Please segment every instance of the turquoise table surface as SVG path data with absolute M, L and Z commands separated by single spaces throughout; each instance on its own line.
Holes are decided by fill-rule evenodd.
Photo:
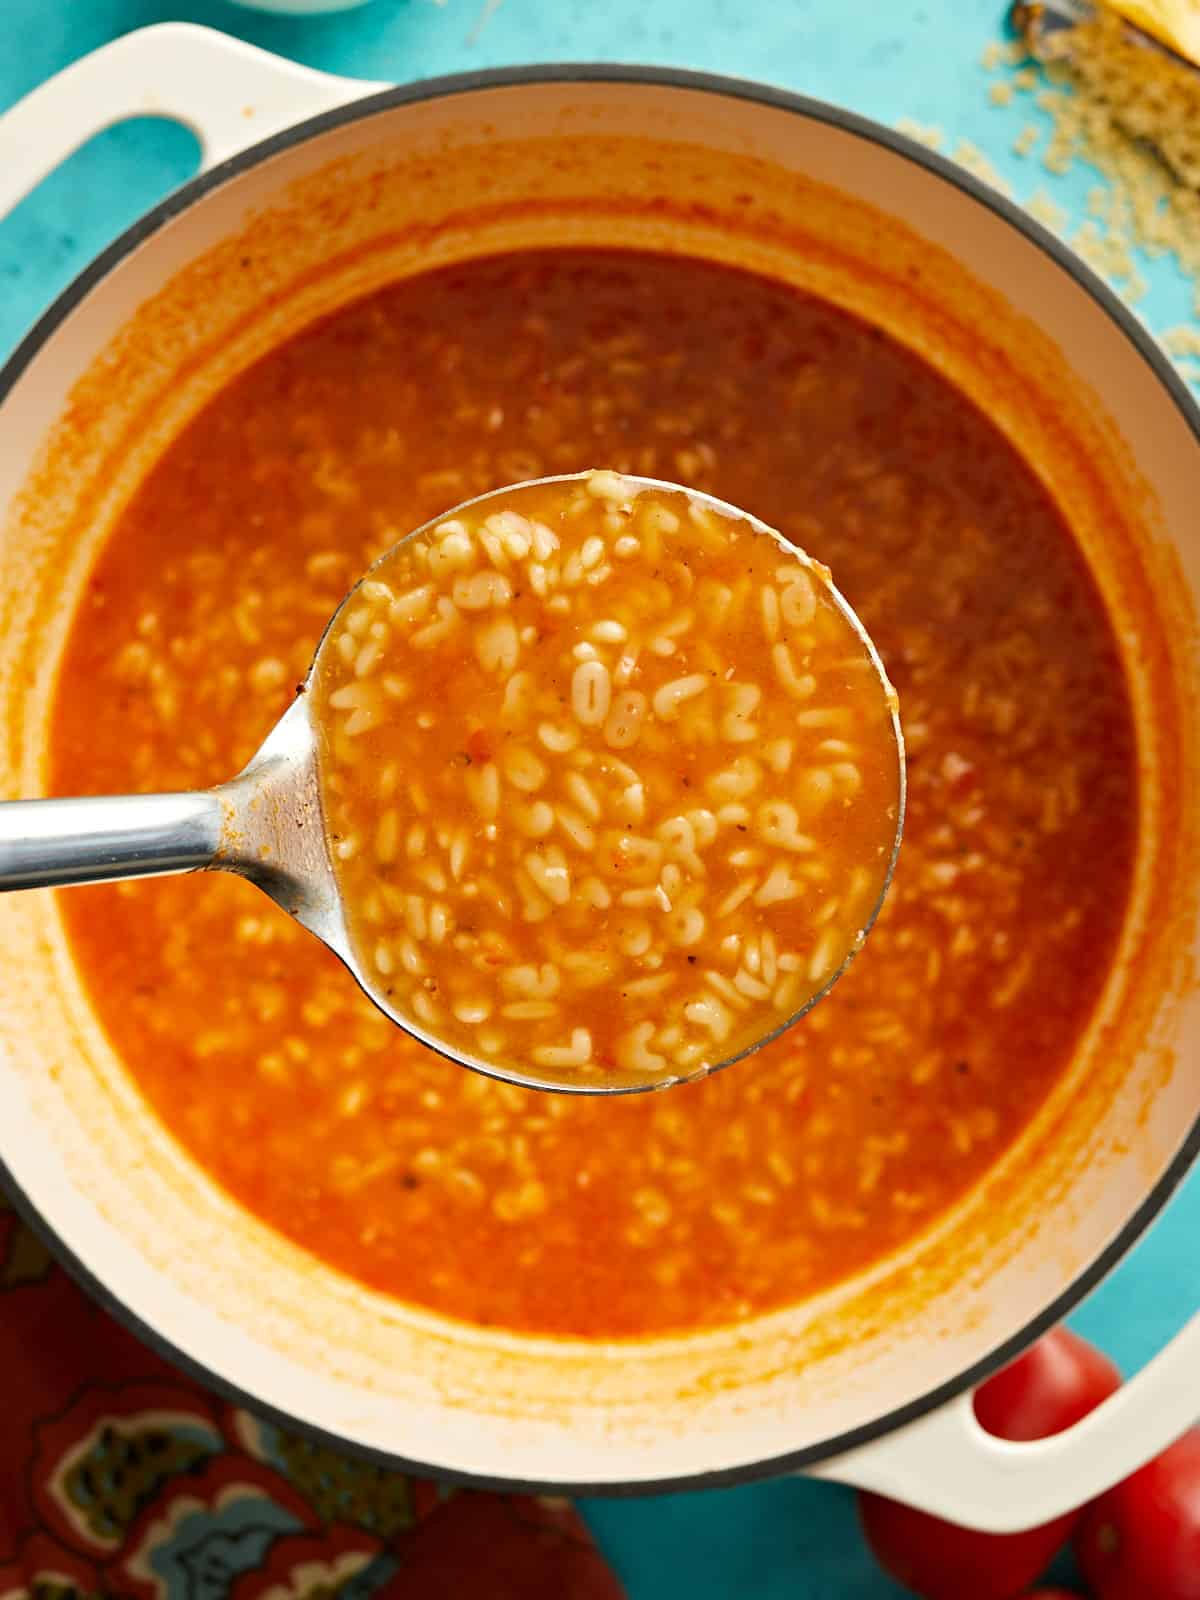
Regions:
M 189 20 L 220 28 L 315 67 L 378 80 L 404 81 L 466 69 L 542 60 L 622 60 L 691 67 L 763 79 L 855 108 L 888 123 L 906 118 L 945 129 L 952 145 L 964 137 L 985 152 L 1022 200 L 1041 187 L 1081 221 L 1094 174 L 1055 180 L 1010 152 L 1016 132 L 1039 117 L 1026 96 L 1016 107 L 992 107 L 980 52 L 1001 31 L 1003 0 L 799 0 L 374 0 L 362 10 L 308 20 L 273 17 L 214 0 L 0 0 L 0 109 L 84 52 L 133 28 L 165 20 Z M 888 1600 L 902 1592 L 875 1571 L 857 1535 L 851 1495 L 830 1486 L 791 1480 L 694 1495 L 586 1503 L 587 1520 L 636 1600 Z M 195 167 L 193 136 L 174 125 L 147 120 L 112 129 L 75 156 L 0 225 L 0 358 L 99 248 Z M 1197 1172 L 1137 1249 L 1077 1313 L 1072 1322 L 1132 1372 L 1156 1351 L 1200 1303 L 1200 1176 Z M 1168 264 L 1144 265 L 1152 289 L 1139 310 L 1159 330 L 1186 320 L 1190 294 Z

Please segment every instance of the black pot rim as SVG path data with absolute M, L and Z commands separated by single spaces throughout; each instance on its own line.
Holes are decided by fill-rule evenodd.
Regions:
M 0 370 L 0 405 L 50 337 L 91 290 L 138 245 L 214 189 L 275 154 L 341 126 L 393 108 L 484 90 L 573 83 L 612 83 L 698 91 L 790 112 L 875 144 L 937 176 L 1009 224 L 1055 262 L 1107 316 L 1155 374 L 1200 446 L 1200 410 L 1171 362 L 1133 313 L 1085 262 L 1020 207 L 939 154 L 859 114 L 781 88 L 742 79 L 688 70 L 627 64 L 563 63 L 477 70 L 422 80 L 381 91 L 299 122 L 188 181 L 144 215 L 95 258 L 40 317 Z M 851 1430 L 803 1448 L 737 1466 L 627 1483 L 500 1478 L 432 1466 L 387 1450 L 367 1446 L 269 1405 L 186 1353 L 130 1309 L 58 1236 L 0 1156 L 0 1180 L 19 1214 L 90 1297 L 163 1358 L 215 1393 L 284 1429 L 341 1452 L 393 1470 L 433 1476 L 468 1487 L 498 1491 L 624 1497 L 715 1488 L 792 1472 L 867 1444 L 943 1406 L 987 1378 L 1063 1319 L 1116 1265 L 1165 1206 L 1200 1153 L 1199 1116 L 1168 1166 L 1110 1243 L 1040 1313 L 982 1359 L 917 1398 Z

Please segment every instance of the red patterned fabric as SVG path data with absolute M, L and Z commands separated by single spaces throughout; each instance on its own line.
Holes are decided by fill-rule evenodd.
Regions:
M 403 1600 L 621 1600 L 623 1591 L 595 1548 L 581 1520 L 567 1502 L 460 1491 L 341 1456 L 212 1397 L 146 1348 L 86 1299 L 0 1199 L 0 1600 Z

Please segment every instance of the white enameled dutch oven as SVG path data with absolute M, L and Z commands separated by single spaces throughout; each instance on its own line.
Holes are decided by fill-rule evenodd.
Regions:
M 1014 1446 L 985 1437 L 973 1419 L 970 1388 L 1056 1321 L 1119 1259 L 1159 1210 L 1200 1147 L 1200 1008 L 1192 981 L 1200 874 L 1194 601 L 1200 589 L 1200 416 L 1154 344 L 1090 272 L 1027 217 L 949 164 L 852 115 L 756 85 L 644 68 L 553 67 L 482 73 L 396 89 L 322 77 L 200 28 L 169 24 L 127 36 L 63 72 L 0 119 L 0 212 L 95 130 L 147 111 L 179 118 L 202 138 L 206 169 L 110 247 L 51 308 L 0 375 L 0 767 L 5 795 L 40 794 L 48 693 L 73 603 L 95 548 L 147 463 L 217 385 L 298 326 L 385 281 L 443 262 L 528 245 L 595 243 L 660 248 L 740 264 L 811 289 L 884 327 L 965 389 L 1015 442 L 1062 504 L 1112 608 L 1133 689 L 1142 744 L 1141 849 L 1121 954 L 1073 1067 L 1017 1148 L 929 1237 L 818 1299 L 734 1328 L 625 1346 L 527 1338 L 459 1325 L 377 1296 L 312 1261 L 236 1208 L 157 1127 L 89 1014 L 50 896 L 7 896 L 0 907 L 0 1158 L 11 1193 L 82 1282 L 167 1355 L 256 1409 L 343 1446 L 475 1483 L 611 1492 L 697 1486 L 797 1468 L 879 1489 L 975 1526 L 1011 1530 L 1086 1500 L 1160 1449 L 1200 1411 L 1200 1320 L 1091 1417 L 1052 1441 Z

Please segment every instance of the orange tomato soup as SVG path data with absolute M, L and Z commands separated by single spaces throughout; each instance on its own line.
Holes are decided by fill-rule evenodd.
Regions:
M 1125 911 L 1137 829 L 1136 763 L 1129 700 L 1110 626 L 1087 568 L 1052 500 L 986 418 L 907 350 L 828 304 L 725 267 L 630 252 L 559 251 L 482 260 L 407 280 L 341 311 L 270 354 L 217 397 L 164 453 L 101 553 L 68 642 L 52 736 L 52 784 L 59 793 L 197 787 L 225 780 L 247 759 L 291 698 L 329 614 L 374 556 L 457 501 L 507 482 L 597 465 L 684 481 L 748 508 L 828 565 L 879 646 L 902 703 L 910 756 L 907 837 L 886 907 L 858 962 L 809 1017 L 760 1054 L 718 1076 L 656 1096 L 584 1100 L 505 1087 L 449 1064 L 401 1034 L 363 999 L 337 960 L 246 883 L 219 874 L 70 891 L 61 901 L 74 951 L 99 1018 L 165 1127 L 246 1207 L 318 1257 L 384 1291 L 465 1320 L 562 1335 L 633 1336 L 728 1322 L 800 1299 L 907 1242 L 972 1185 L 1024 1127 L 1066 1065 L 1101 988 Z M 471 713 L 451 679 L 438 688 L 447 720 Z

